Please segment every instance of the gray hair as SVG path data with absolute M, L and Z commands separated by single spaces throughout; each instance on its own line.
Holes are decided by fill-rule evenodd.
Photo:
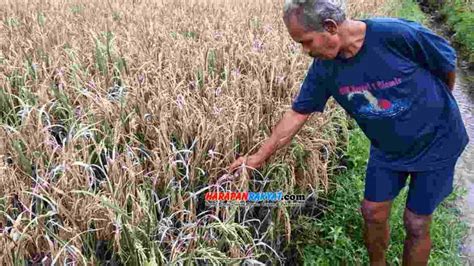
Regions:
M 346 17 L 345 10 L 345 0 L 285 0 L 284 11 L 284 19 L 288 22 L 291 15 L 295 14 L 298 21 L 304 28 L 320 32 L 324 31 L 323 22 L 327 19 L 333 19 L 338 25 L 345 21 Z

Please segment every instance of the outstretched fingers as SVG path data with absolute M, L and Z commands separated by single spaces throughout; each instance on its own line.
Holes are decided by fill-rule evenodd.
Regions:
M 246 157 L 244 156 L 242 157 L 240 157 L 232 163 L 228 169 L 229 172 L 231 173 L 236 170 L 240 165 L 241 167 L 241 165 L 246 163 Z

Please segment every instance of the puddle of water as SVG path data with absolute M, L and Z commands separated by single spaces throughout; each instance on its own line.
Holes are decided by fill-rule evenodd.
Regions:
M 453 91 L 453 94 L 458 104 L 467 131 L 470 139 L 470 142 L 456 164 L 455 177 L 455 185 L 456 185 L 466 188 L 467 192 L 464 198 L 460 199 L 456 204 L 461 208 L 462 218 L 469 226 L 469 231 L 462 244 L 461 251 L 466 259 L 466 265 L 474 265 L 474 143 L 474 83 L 467 77 L 473 77 L 472 73 L 462 71 L 458 69 L 456 85 Z

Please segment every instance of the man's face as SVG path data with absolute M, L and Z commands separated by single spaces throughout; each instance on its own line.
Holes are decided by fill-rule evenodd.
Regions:
M 340 48 L 340 40 L 338 35 L 333 32 L 332 34 L 326 31 L 322 32 L 311 31 L 307 31 L 298 21 L 295 15 L 290 15 L 289 21 L 285 21 L 288 31 L 293 40 L 297 42 L 302 44 L 303 49 L 304 53 L 314 58 L 318 58 L 326 60 L 335 58 L 339 52 Z M 337 25 L 336 27 L 336 33 L 337 31 Z

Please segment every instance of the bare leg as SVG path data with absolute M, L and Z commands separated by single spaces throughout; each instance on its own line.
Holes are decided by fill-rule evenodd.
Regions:
M 403 262 L 403 266 L 422 265 L 427 265 L 431 249 L 430 226 L 432 219 L 432 215 L 418 215 L 412 212 L 406 208 L 404 214 L 404 222 L 407 235 L 404 243 Z
M 364 219 L 364 242 L 369 254 L 370 262 L 371 266 L 386 266 L 386 260 L 385 253 L 389 244 L 390 232 L 389 223 L 388 223 L 392 201 L 378 202 L 372 202 L 364 199 L 361 209 Z

